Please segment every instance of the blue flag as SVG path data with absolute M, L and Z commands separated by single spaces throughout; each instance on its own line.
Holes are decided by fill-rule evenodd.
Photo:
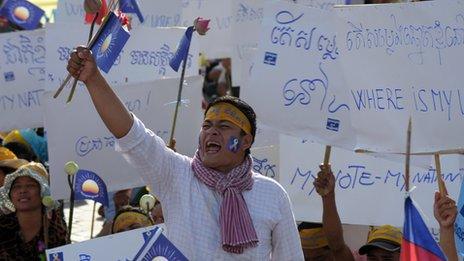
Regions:
M 8 0 L 0 10 L 0 14 L 8 19 L 12 23 L 26 30 L 30 30 L 37 29 L 39 24 L 40 20 L 44 14 L 44 12 L 42 9 L 26 0 Z
M 75 180 L 74 191 L 75 199 L 77 200 L 90 199 L 100 203 L 105 206 L 108 206 L 108 195 L 106 185 L 102 179 L 95 173 L 90 171 L 80 169 L 76 174 Z
M 460 257 L 464 257 L 464 185 L 464 180 L 461 186 L 460 193 L 457 206 L 459 211 L 455 222 L 455 238 L 456 246 L 458 254 Z
M 174 55 L 170 61 L 169 64 L 173 70 L 177 72 L 179 68 L 182 61 L 186 62 L 188 55 L 190 45 L 192 37 L 194 26 L 189 26 L 191 27 L 188 27 L 180 42 L 175 54 Z
M 98 66 L 102 70 L 107 74 L 110 70 L 124 46 L 128 40 L 130 36 L 129 32 L 124 28 L 116 15 L 111 11 L 107 20 L 104 24 L 97 38 L 94 43 L 91 47 L 91 50 Z
M 135 13 L 142 24 L 144 22 L 144 18 L 140 10 L 137 0 L 121 0 L 119 1 L 120 9 L 121 11 L 125 13 Z
M 142 234 L 144 238 L 145 243 L 144 244 L 133 259 L 134 261 L 145 260 L 156 260 L 155 258 L 165 257 L 159 260 L 187 261 L 188 259 L 182 254 L 180 250 L 175 247 L 165 236 L 158 231 L 160 228 L 157 227 L 153 229 Z

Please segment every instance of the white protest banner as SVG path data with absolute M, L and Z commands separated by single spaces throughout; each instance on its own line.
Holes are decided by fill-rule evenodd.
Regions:
M 193 25 L 193 21 L 198 17 L 201 17 L 205 19 L 212 19 L 209 24 L 210 30 L 203 36 L 199 39 L 200 45 L 200 52 L 206 55 L 207 59 L 230 57 L 232 49 L 231 34 L 232 17 L 231 10 L 231 0 L 183 0 L 182 22 L 182 26 L 189 26 Z
M 164 260 L 186 260 L 176 247 L 168 241 L 164 235 L 165 232 L 161 233 L 163 229 L 158 226 L 151 226 L 123 232 L 94 239 L 78 243 L 70 244 L 64 246 L 46 250 L 47 261 L 82 260 Z
M 136 15 L 132 13 L 132 22 L 134 26 L 141 25 L 149 27 L 167 27 L 178 26 L 181 24 L 182 10 L 182 0 L 172 0 L 168 1 L 162 0 L 137 0 L 139 4 L 140 9 L 143 15 L 145 20 L 143 24 L 140 23 Z
M 278 146 L 271 145 L 273 146 L 259 147 L 253 146 L 251 150 L 251 154 L 253 159 L 253 171 L 254 171 L 268 177 L 279 181 L 279 150 Z
M 298 4 L 326 10 L 331 10 L 334 6 L 335 5 L 339 5 L 348 4 L 352 1 L 350 0 L 296 0 L 295 2 Z
M 254 60 L 255 54 L 257 50 L 263 16 L 263 12 L 264 4 L 269 0 L 258 0 L 254 1 L 238 0 L 232 0 L 232 8 L 233 20 L 231 32 L 232 35 L 231 40 L 233 44 L 232 53 L 232 81 L 234 86 L 240 86 L 244 89 L 244 84 L 247 83 L 250 75 L 250 70 Z
M 403 225 L 404 200 L 405 196 L 404 181 L 404 164 L 354 153 L 343 149 L 332 148 L 331 159 L 332 170 L 336 178 L 336 198 L 338 211 L 342 222 L 350 224 L 373 225 L 389 224 L 399 227 Z M 322 202 L 313 185 L 315 178 L 319 170 L 319 165 L 323 159 L 325 146 L 314 143 L 305 142 L 298 138 L 280 135 L 280 182 L 289 194 L 293 205 L 296 219 L 302 221 L 320 222 L 322 218 Z M 416 186 L 415 190 L 411 193 L 412 197 L 418 204 L 427 217 L 425 221 L 429 227 L 439 227 L 433 216 L 434 191 L 438 190 L 434 166 L 427 169 L 417 168 L 411 168 L 411 187 Z M 464 169 L 460 165 L 458 156 L 442 156 L 441 164 L 442 172 L 450 197 L 457 199 Z
M 251 68 L 254 61 L 255 54 L 257 50 L 261 29 L 263 14 L 263 10 L 265 5 L 272 2 L 271 0 L 257 0 L 253 1 L 239 0 L 232 0 L 232 13 L 233 17 L 232 30 L 232 35 L 231 39 L 233 44 L 232 53 L 232 75 L 233 85 L 248 88 L 250 87 L 247 86 Z M 289 2 L 300 4 L 322 9 L 330 9 L 336 4 L 343 4 L 344 0 L 309 0 L 295 1 L 289 0 Z
M 427 152 L 450 149 L 463 148 L 462 130 L 464 126 L 464 90 L 462 84 L 464 80 L 461 63 L 464 59 L 464 17 L 461 10 L 464 6 L 463 1 L 432 1 L 418 3 L 364 6 L 346 6 L 335 9 L 337 14 L 346 20 L 338 35 L 343 71 L 346 81 L 344 85 L 349 93 L 350 98 L 347 102 L 352 116 L 352 124 L 357 134 L 357 147 L 375 151 L 404 152 L 408 119 L 412 115 L 412 152 Z
M 427 152 L 464 147 L 460 132 L 463 127 L 464 108 L 461 95 L 459 62 L 464 58 L 464 52 L 457 51 L 464 43 L 460 22 L 462 18 L 458 11 L 462 3 L 445 1 L 414 4 L 344 7 L 336 9 L 338 14 L 347 21 L 340 23 L 333 17 L 335 13 L 324 13 L 315 9 L 296 8 L 284 3 L 273 5 L 265 11 L 264 35 L 257 54 L 255 66 L 252 71 L 251 88 L 244 89 L 244 96 L 253 103 L 258 112 L 266 112 L 268 116 L 260 119 L 263 123 L 274 129 L 298 136 L 311 137 L 318 142 L 349 148 L 352 144 L 356 148 L 385 152 L 404 152 L 408 117 L 413 116 L 412 152 Z M 321 95 L 317 96 L 318 86 L 324 91 Z M 261 93 L 266 93 L 266 99 L 259 99 Z M 320 111 L 315 110 L 314 105 L 320 105 Z M 322 29 L 330 33 L 318 33 Z M 322 54 L 322 59 L 317 57 L 318 52 Z
M 0 67 L 0 131 L 8 131 L 15 128 L 20 128 L 39 127 L 43 126 L 43 99 L 45 76 L 45 59 L 46 55 L 45 40 L 45 31 L 41 29 L 39 30 L 4 33 L 0 34 Z
M 185 30 L 180 28 L 158 28 L 138 27 L 131 31 L 131 36 L 109 73 L 105 76 L 108 81 L 113 84 L 134 83 L 139 82 L 150 81 L 162 78 L 179 77 L 181 72 L 175 72 L 169 65 L 169 61 L 173 56 Z M 47 47 L 49 51 L 47 57 L 47 88 L 53 90 L 57 89 L 67 74 L 66 68 L 70 53 L 75 47 L 86 43 L 88 34 L 88 26 L 74 23 L 69 24 L 63 23 L 50 25 L 47 31 Z M 191 43 L 189 54 L 187 61 L 186 76 L 194 75 L 198 75 L 198 45 L 197 36 L 195 33 Z
M 141 25 L 151 27 L 163 27 L 178 26 L 181 21 L 182 4 L 181 0 L 172 0 L 168 1 L 162 0 L 137 0 L 145 22 Z M 60 23 L 76 23 L 83 24 L 85 20 L 85 13 L 83 5 L 83 1 L 69 0 L 59 0 L 55 16 L 55 22 Z M 141 24 L 135 14 L 128 14 L 132 16 L 132 22 L 133 28 L 137 27 Z M 106 3 L 109 4 L 110 0 L 106 0 Z
M 75 96 L 71 104 L 66 105 L 64 101 L 47 97 L 45 108 L 45 124 L 48 133 L 51 185 L 52 196 L 57 199 L 69 198 L 69 190 L 63 169 L 66 162 L 72 160 L 76 162 L 82 169 L 90 170 L 98 174 L 106 183 L 108 191 L 112 191 L 144 185 L 136 170 L 125 161 L 120 153 L 114 150 L 115 138 L 107 129 L 98 115 L 85 88 L 77 88 Z M 131 111 L 144 122 L 145 126 L 166 141 L 169 139 L 179 82 L 179 78 L 173 78 L 138 84 L 115 86 L 114 88 L 127 107 Z M 186 155 L 193 156 L 198 144 L 198 136 L 203 116 L 201 108 L 201 95 L 202 77 L 196 76 L 194 77 L 185 77 L 186 85 L 183 90 L 183 97 L 184 101 L 179 111 L 175 136 L 177 141 L 176 148 L 178 152 Z
M 244 89 L 242 97 L 253 106 L 260 118 L 261 123 L 278 131 L 306 137 L 311 135 L 316 141 L 351 148 L 354 142 L 347 105 L 343 103 L 347 98 L 347 92 L 339 91 L 344 84 L 344 78 L 337 60 L 340 55 L 337 44 L 336 29 L 339 22 L 331 13 L 322 10 L 281 2 L 267 5 L 264 11 L 263 27 L 258 51 L 256 55 L 250 83 L 252 87 Z

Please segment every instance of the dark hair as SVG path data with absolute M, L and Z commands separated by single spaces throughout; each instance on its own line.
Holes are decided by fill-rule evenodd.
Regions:
M 14 168 L 3 166 L 1 167 L 0 168 L 3 172 L 5 175 L 5 176 L 12 173 L 16 171 L 16 169 Z
M 223 96 L 218 98 L 208 105 L 204 113 L 204 117 L 210 108 L 216 104 L 221 103 L 227 103 L 232 105 L 241 111 L 247 118 L 250 123 L 251 127 L 252 143 L 253 145 L 256 133 L 256 115 L 252 107 L 248 104 L 242 100 L 236 97 L 230 96 Z M 247 149 L 245 152 L 246 156 L 250 154 L 250 149 Z M 242 129 L 242 135 L 245 135 L 245 133 Z
M 5 144 L 4 143 L 4 147 L 8 149 L 14 153 L 19 159 L 24 159 L 28 161 L 37 161 L 37 157 L 35 153 L 33 152 L 31 148 L 22 143 L 16 142 L 10 142 Z

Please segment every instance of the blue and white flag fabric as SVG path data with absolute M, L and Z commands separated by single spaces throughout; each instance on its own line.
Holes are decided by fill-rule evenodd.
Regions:
M 121 0 L 119 1 L 120 9 L 121 11 L 125 13 L 135 13 L 137 16 L 141 24 L 142 23 L 144 22 L 144 18 L 140 10 L 137 0 Z
M 185 63 L 187 60 L 190 45 L 194 28 L 195 27 L 192 26 L 188 27 L 182 38 L 176 51 L 173 57 L 170 61 L 169 64 L 173 70 L 177 72 L 179 68 L 182 61 Z
M 113 12 L 110 12 L 107 19 L 102 26 L 103 27 L 99 33 L 98 37 L 90 48 L 94 57 L 99 68 L 107 74 L 115 62 L 130 36 L 129 32 L 124 28 L 119 19 Z
M 159 260 L 182 261 L 186 261 L 188 260 L 182 253 L 179 249 L 174 246 L 161 232 L 161 228 L 157 227 L 152 230 L 143 233 L 143 235 L 145 242 L 144 244 L 133 259 L 134 261 L 149 260 Z

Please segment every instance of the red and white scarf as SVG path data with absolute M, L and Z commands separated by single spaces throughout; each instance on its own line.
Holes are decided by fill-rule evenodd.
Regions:
M 241 254 L 245 248 L 257 246 L 258 238 L 246 203 L 243 197 L 242 192 L 246 190 L 251 190 L 253 185 L 252 172 L 251 173 L 252 161 L 251 156 L 246 157 L 243 163 L 232 170 L 228 173 L 222 173 L 204 166 L 200 158 L 199 152 L 197 151 L 192 163 L 192 168 L 197 178 L 211 189 L 219 193 L 224 197 L 221 205 L 219 219 L 221 227 L 222 245 L 224 250 L 231 253 Z

